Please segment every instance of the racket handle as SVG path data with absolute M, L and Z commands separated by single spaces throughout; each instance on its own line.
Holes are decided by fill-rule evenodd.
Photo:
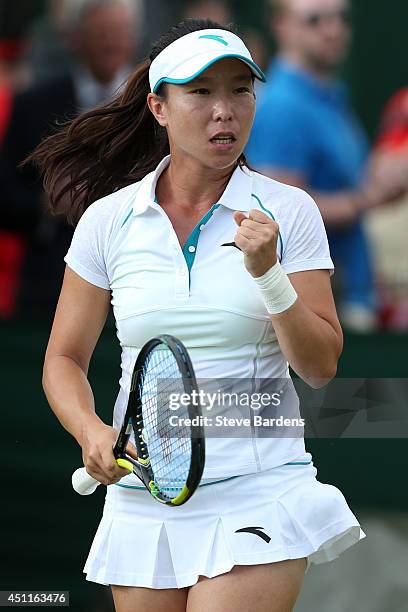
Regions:
M 99 485 L 99 481 L 98 481 L 88 474 L 85 467 L 77 469 L 72 475 L 72 484 L 73 488 L 78 494 L 83 495 L 89 495 L 93 493 Z M 125 459 L 119 458 L 117 462 L 119 466 L 132 472 L 133 468 L 132 463 Z
M 72 475 L 72 484 L 73 488 L 78 494 L 83 495 L 89 495 L 93 493 L 100 484 L 98 481 L 88 474 L 85 467 L 83 467 L 76 470 Z

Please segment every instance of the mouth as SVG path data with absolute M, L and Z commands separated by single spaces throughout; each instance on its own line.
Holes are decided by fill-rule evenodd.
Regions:
M 219 133 L 210 139 L 210 142 L 218 148 L 225 149 L 231 149 L 236 141 L 236 138 L 233 133 L 229 132 L 227 133 Z

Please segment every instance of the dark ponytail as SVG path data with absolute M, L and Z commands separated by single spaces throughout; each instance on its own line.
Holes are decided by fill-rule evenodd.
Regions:
M 43 176 L 44 188 L 48 196 L 52 212 L 63 215 L 70 223 L 75 224 L 91 203 L 123 187 L 140 180 L 155 168 L 170 151 L 166 130 L 158 124 L 145 102 L 149 91 L 149 66 L 159 53 L 178 38 L 195 31 L 212 28 L 234 31 L 231 27 L 222 26 L 209 20 L 187 19 L 171 29 L 153 45 L 149 58 L 139 65 L 128 81 L 125 88 L 112 102 L 80 115 L 72 121 L 65 124 L 55 133 L 44 140 L 24 162 L 35 164 Z M 238 162 L 241 166 L 247 164 L 243 154 Z M 165 86 L 161 86 L 160 94 L 165 96 Z

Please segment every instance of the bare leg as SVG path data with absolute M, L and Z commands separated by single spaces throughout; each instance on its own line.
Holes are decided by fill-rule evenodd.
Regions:
M 178 589 L 155 589 L 139 587 L 128 587 L 111 585 L 116 612 L 150 612 L 158 610 L 164 610 L 167 612 L 185 612 L 188 592 L 188 588 Z
M 201 576 L 198 582 L 189 589 L 186 612 L 250 612 L 291 612 L 298 596 L 302 585 L 306 568 L 306 558 L 255 565 L 235 565 L 230 572 L 211 578 Z

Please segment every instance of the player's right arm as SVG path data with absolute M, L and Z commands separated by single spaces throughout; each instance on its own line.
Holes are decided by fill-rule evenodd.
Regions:
M 87 376 L 90 360 L 107 318 L 110 301 L 110 291 L 96 286 L 86 281 L 67 266 L 45 357 L 43 376 L 43 387 L 50 406 L 65 429 L 72 434 L 82 448 L 83 460 L 88 473 L 104 484 L 115 482 L 129 472 L 117 466 L 112 450 L 118 434 L 113 428 L 105 424 L 96 414 L 93 394 Z

